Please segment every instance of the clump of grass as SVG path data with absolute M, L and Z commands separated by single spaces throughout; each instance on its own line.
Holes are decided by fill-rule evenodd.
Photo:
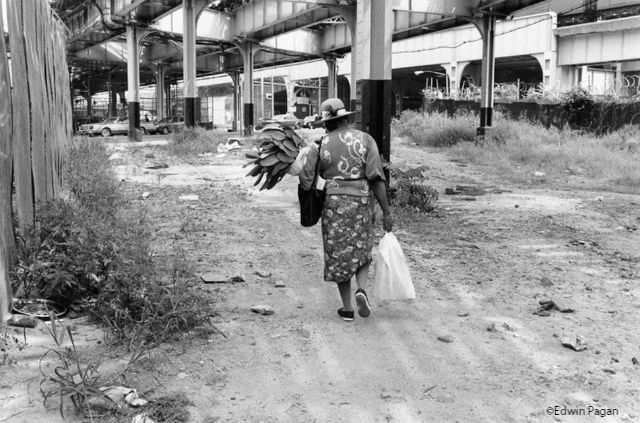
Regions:
M 62 305 L 91 298 L 98 300 L 90 312 L 95 320 L 105 325 L 113 333 L 111 339 L 132 349 L 142 345 L 153 345 L 198 325 L 203 321 L 206 309 L 199 306 L 199 300 L 189 283 L 190 273 L 185 259 L 170 268 L 164 268 L 162 263 L 155 263 L 151 254 L 151 230 L 144 209 L 130 207 L 108 164 L 107 151 L 101 143 L 82 138 L 70 146 L 71 167 L 68 178 L 70 195 L 68 199 L 57 199 L 39 207 L 36 214 L 37 222 L 32 230 L 21 233 L 19 245 L 19 261 L 13 273 L 14 292 L 28 298 L 46 298 Z
M 216 152 L 218 144 L 226 142 L 228 136 L 210 131 L 199 127 L 195 128 L 186 128 L 182 131 L 172 133 L 167 146 L 165 147 L 172 156 L 185 156 Z
M 445 113 L 425 113 L 408 110 L 402 113 L 399 119 L 394 120 L 392 124 L 393 134 L 396 136 L 407 137 L 415 144 L 436 147 L 444 147 L 454 145 L 462 141 L 473 141 L 476 136 L 476 126 L 474 114 L 466 113 L 457 115 L 455 119 L 449 118 Z
M 468 143 L 458 144 L 452 148 L 452 154 L 471 162 L 498 168 L 520 181 L 531 180 L 535 172 L 543 172 L 546 178 L 553 178 L 570 175 L 578 175 L 595 179 L 601 179 L 617 187 L 640 188 L 640 170 L 637 165 L 640 154 L 638 150 L 639 129 L 630 127 L 624 128 L 601 137 L 591 134 L 585 134 L 567 129 L 563 130 L 551 129 L 524 121 L 515 121 L 503 119 L 498 121 L 492 135 L 492 141 L 480 144 Z
M 434 210 L 438 197 L 438 191 L 427 184 L 426 175 L 428 169 L 425 166 L 417 168 L 405 170 L 391 167 L 390 172 L 392 177 L 390 190 L 390 201 L 393 206 L 400 209 L 411 208 L 421 212 L 430 212 Z

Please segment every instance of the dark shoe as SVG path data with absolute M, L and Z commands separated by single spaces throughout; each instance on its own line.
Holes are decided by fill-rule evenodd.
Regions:
M 343 321 L 353 321 L 354 319 L 354 312 L 352 311 L 344 311 L 341 307 L 337 312 Z
M 371 309 L 366 292 L 362 289 L 358 289 L 356 292 L 355 297 L 358 308 L 358 314 L 362 317 L 367 317 L 370 315 Z

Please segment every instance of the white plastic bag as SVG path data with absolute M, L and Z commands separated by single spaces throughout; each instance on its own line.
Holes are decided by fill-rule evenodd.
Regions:
M 376 259 L 375 272 L 376 297 L 380 300 L 403 300 L 415 298 L 415 292 L 408 266 L 400 245 L 395 236 L 392 232 L 387 232 L 379 242 Z

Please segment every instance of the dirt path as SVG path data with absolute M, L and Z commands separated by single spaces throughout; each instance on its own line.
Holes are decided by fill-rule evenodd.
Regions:
M 125 156 L 118 169 L 132 192 L 150 192 L 145 202 L 156 230 L 154 245 L 161 252 L 178 245 L 188 251 L 199 272 L 213 271 L 231 276 L 242 275 L 246 283 L 200 284 L 202 295 L 217 298 L 215 324 L 224 334 L 186 344 L 165 346 L 153 363 L 153 371 L 140 371 L 132 380 L 156 391 L 185 392 L 193 401 L 191 422 L 586 422 L 640 421 L 640 367 L 631 361 L 640 357 L 639 269 L 640 253 L 640 196 L 528 186 L 510 186 L 488 170 L 452 161 L 437 151 L 423 150 L 401 143 L 394 148 L 394 164 L 428 165 L 430 181 L 442 193 L 436 212 L 427 215 L 410 212 L 397 213 L 395 231 L 409 260 L 418 299 L 409 303 L 378 303 L 372 290 L 373 316 L 345 324 L 335 314 L 340 302 L 336 287 L 322 281 L 322 249 L 319 227 L 304 229 L 299 224 L 294 178 L 288 178 L 271 192 L 258 192 L 243 175 L 241 154 L 237 152 L 222 158 L 209 157 L 155 171 L 142 171 L 131 163 L 139 164 L 150 150 L 163 159 L 156 148 L 139 148 Z M 491 185 L 509 191 L 470 198 L 443 195 L 444 188 L 459 184 Z M 552 312 L 547 318 L 532 314 L 545 297 L 576 313 Z M 561 346 L 560 337 L 579 333 L 588 343 L 588 349 L 579 353 Z M 254 304 L 268 304 L 276 313 L 264 317 L 250 312 Z M 582 409 L 587 416 L 547 415 L 547 408 L 557 406 L 558 413 Z M 594 413 L 613 408 L 619 414 L 602 418 Z M 178 200 L 185 194 L 198 194 L 198 200 Z M 440 342 L 437 337 L 448 335 L 454 342 Z M 272 273 L 270 278 L 259 277 L 255 271 Z

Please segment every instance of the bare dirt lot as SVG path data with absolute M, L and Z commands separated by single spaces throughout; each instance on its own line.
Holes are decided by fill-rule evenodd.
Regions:
M 303 229 L 299 224 L 295 178 L 288 178 L 270 192 L 256 190 L 245 175 L 243 151 L 181 159 L 168 158 L 157 146 L 116 146 L 121 157 L 113 162 L 128 191 L 147 207 L 155 232 L 154 247 L 160 255 L 178 246 L 187 251 L 197 273 L 214 272 L 228 277 L 242 276 L 245 282 L 197 285 L 201 295 L 214 300 L 216 313 L 211 319 L 218 331 L 209 336 L 160 347 L 128 379 L 146 397 L 183 392 L 191 401 L 191 422 L 627 422 L 640 421 L 640 301 L 640 196 L 591 190 L 596 183 L 573 178 L 565 181 L 533 181 L 526 185 L 513 185 L 491 170 L 452 160 L 440 150 L 421 149 L 396 139 L 391 160 L 398 166 L 428 165 L 429 183 L 441 193 L 435 212 L 427 214 L 406 210 L 395 212 L 395 232 L 409 261 L 417 296 L 413 302 L 380 303 L 371 288 L 372 316 L 349 323 L 341 321 L 335 313 L 340 303 L 336 287 L 322 281 L 322 248 L 319 226 Z M 49 342 L 43 326 L 27 331 L 27 348 L 12 352 L 18 364 L 0 367 L 0 422 L 60 422 L 58 410 L 42 408 L 37 361 Z M 66 322 L 75 325 L 83 352 L 104 354 L 99 332 L 81 319 Z M 497 188 L 484 195 L 444 195 L 444 189 L 461 185 Z M 545 298 L 575 312 L 534 313 Z M 588 344 L 580 353 L 562 345 L 561 340 L 579 336 Z M 153 171 L 141 167 L 150 153 L 170 167 Z M 276 313 L 265 316 L 250 312 L 256 304 L 270 305 Z M 67 416 L 69 421 L 82 421 L 80 417 Z

